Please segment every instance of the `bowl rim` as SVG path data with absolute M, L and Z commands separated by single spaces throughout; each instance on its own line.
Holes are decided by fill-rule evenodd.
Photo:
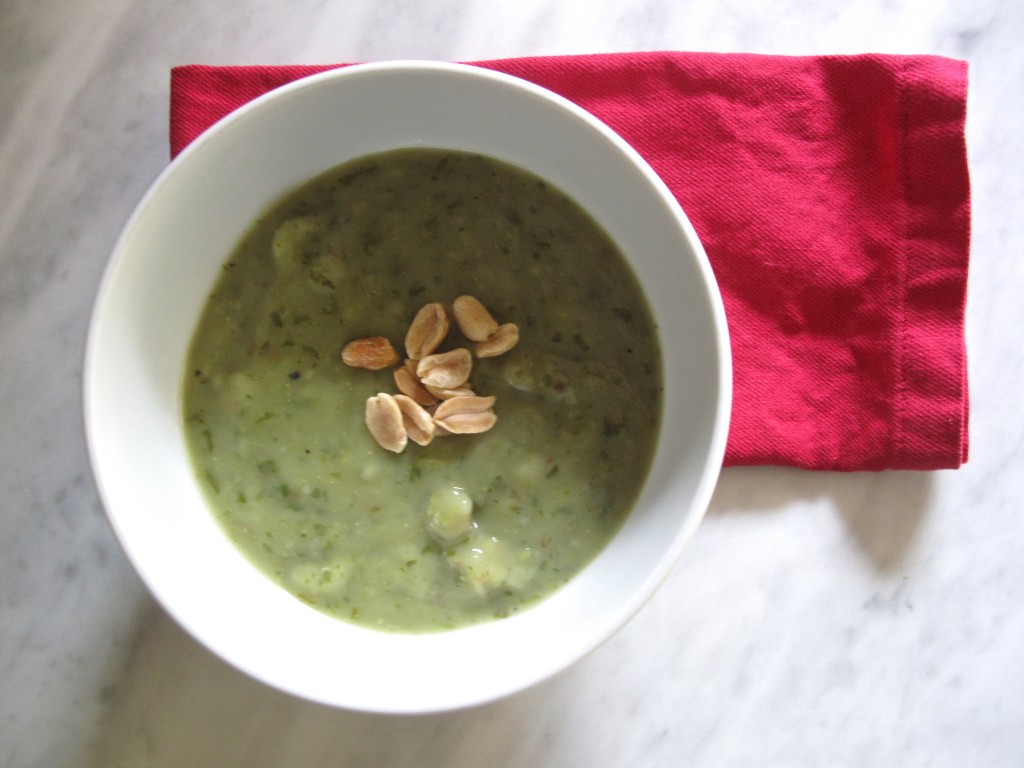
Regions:
M 448 702 L 440 706 L 410 708 L 397 705 L 364 707 L 355 702 L 330 700 L 293 689 L 289 690 L 295 695 L 354 710 L 401 713 L 446 711 L 497 700 L 529 687 L 579 661 L 612 637 L 650 600 L 678 562 L 682 552 L 698 528 L 709 505 L 723 463 L 729 427 L 732 396 L 732 362 L 724 304 L 708 257 L 687 215 L 662 179 L 627 141 L 587 110 L 546 88 L 513 75 L 473 65 L 414 59 L 399 59 L 344 66 L 309 75 L 279 87 L 256 98 L 228 114 L 191 142 L 162 170 L 135 207 L 117 239 L 101 279 L 90 318 L 84 352 L 82 389 L 83 415 L 87 452 L 92 474 L 107 519 L 122 549 L 151 593 L 170 615 L 208 648 L 212 646 L 198 635 L 193 625 L 167 604 L 157 586 L 149 581 L 114 511 L 94 437 L 98 426 L 94 421 L 91 405 L 95 396 L 96 348 L 115 274 L 121 268 L 128 242 L 139 221 L 174 176 L 208 145 L 222 140 L 221 136 L 283 97 L 339 79 L 370 77 L 385 73 L 431 72 L 483 78 L 551 103 L 602 136 L 630 161 L 673 213 L 696 258 L 694 265 L 702 279 L 701 287 L 711 309 L 714 337 L 711 341 L 719 367 L 712 432 L 691 504 L 695 511 L 680 528 L 673 543 L 639 590 L 607 622 L 603 632 L 578 648 L 573 658 L 552 668 L 537 669 L 532 678 L 472 700 Z M 289 687 L 268 679 L 215 649 L 220 657 L 253 677 L 286 691 Z

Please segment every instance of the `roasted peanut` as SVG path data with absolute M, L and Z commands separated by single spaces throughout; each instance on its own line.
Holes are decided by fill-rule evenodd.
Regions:
M 395 364 L 399 361 L 399 357 L 391 343 L 386 337 L 377 336 L 352 340 L 342 348 L 341 358 L 344 363 L 352 367 L 370 370 L 381 370 Z
M 492 396 L 485 397 L 475 396 L 460 396 L 441 402 L 434 414 L 434 422 L 448 432 L 454 434 L 474 434 L 487 431 L 495 425 L 497 418 L 492 409 L 496 398 Z
M 429 445 L 434 436 L 436 427 L 430 414 L 418 403 L 407 395 L 398 394 L 393 397 L 402 414 L 403 421 L 408 437 L 421 446 Z
M 425 387 L 429 394 L 436 398 L 435 403 L 438 399 L 442 401 L 451 399 L 455 397 L 464 396 L 473 396 L 477 394 L 466 384 L 461 387 L 455 388 L 443 388 L 428 386 Z
M 416 314 L 406 334 L 405 343 L 407 355 L 411 360 L 419 360 L 433 353 L 444 339 L 448 332 L 450 326 L 450 322 L 447 310 L 442 303 L 435 302 L 423 306 Z
M 439 398 L 423 386 L 416 372 L 416 361 L 407 360 L 403 366 L 396 368 L 393 375 L 398 390 L 421 405 L 428 406 L 435 404 Z
M 477 357 L 482 358 L 494 357 L 503 354 L 511 349 L 519 342 L 519 329 L 514 323 L 504 323 L 492 335 L 485 340 L 476 344 L 474 350 Z
M 419 360 L 417 367 L 417 374 L 424 386 L 448 389 L 460 388 L 468 379 L 472 370 L 472 357 L 468 349 L 459 348 L 448 352 L 429 355 Z
M 380 393 L 376 396 L 369 398 L 366 403 L 365 418 L 368 429 L 379 445 L 387 450 L 397 453 L 401 453 L 407 445 L 408 433 L 404 424 L 403 413 L 395 398 L 386 393 Z
M 452 309 L 457 325 L 466 338 L 474 342 L 484 342 L 499 328 L 498 323 L 480 301 L 473 296 L 463 295 L 455 299 Z

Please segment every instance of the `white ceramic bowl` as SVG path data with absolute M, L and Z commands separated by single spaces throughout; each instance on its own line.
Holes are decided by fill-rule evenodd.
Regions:
M 132 215 L 116 247 L 96 301 L 85 359 L 84 418 L 95 479 L 114 531 L 138 573 L 164 608 L 200 642 L 252 677 L 310 700 L 358 710 L 394 713 L 437 712 L 495 700 L 543 680 L 584 656 L 617 631 L 657 589 L 700 524 L 723 458 L 731 399 L 731 366 L 724 313 L 715 281 L 699 240 L 669 191 L 639 155 L 602 123 L 566 100 L 524 81 L 475 67 L 427 62 L 390 62 L 357 66 L 307 78 L 258 99 L 217 124 L 179 156 L 157 180 Z M 481 152 L 529 169 L 565 190 L 598 219 L 627 255 L 644 288 L 659 328 L 665 375 L 665 407 L 656 458 L 638 505 L 609 546 L 570 583 L 538 606 L 508 619 L 445 633 L 418 635 L 386 634 L 343 623 L 306 606 L 258 573 L 226 537 L 203 501 L 189 464 L 180 411 L 184 358 L 201 310 L 226 258 L 247 225 L 283 193 L 322 171 L 359 155 L 413 144 Z

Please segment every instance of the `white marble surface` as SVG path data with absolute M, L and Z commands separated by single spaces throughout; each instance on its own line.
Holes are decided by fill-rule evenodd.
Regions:
M 337 2 L 98 0 L 4 0 L 0 6 L 0 570 L 0 767 L 155 766 L 453 766 L 1024 766 L 1024 479 L 1015 462 L 1024 439 L 1021 382 L 1024 158 L 1024 5 L 994 0 L 721 1 L 519 0 L 515 2 L 360 0 Z M 974 202 L 973 258 L 968 319 L 972 408 L 972 460 L 958 472 L 835 475 L 770 468 L 725 471 L 703 528 L 664 588 L 623 632 L 568 672 L 519 696 L 474 710 L 419 718 L 376 717 L 325 709 L 267 689 L 229 668 L 187 637 L 151 600 L 112 539 L 91 484 L 80 426 L 80 370 L 87 316 L 105 261 L 128 213 L 167 161 L 167 69 L 179 63 L 305 63 L 411 57 L 463 60 L 533 54 L 649 49 L 740 51 L 790 54 L 880 52 L 945 54 L 972 62 L 968 128 Z

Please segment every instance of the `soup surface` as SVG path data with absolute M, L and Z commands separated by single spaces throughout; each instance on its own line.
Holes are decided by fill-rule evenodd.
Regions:
M 631 509 L 650 466 L 661 410 L 661 363 L 652 318 L 635 277 L 611 240 L 576 203 L 537 177 L 489 157 L 417 147 L 358 158 L 319 176 L 283 198 L 255 222 L 226 262 L 193 339 L 184 388 L 184 422 L 194 465 L 214 513 L 231 538 L 260 570 L 299 599 L 333 616 L 384 631 L 437 631 L 510 615 L 563 585 L 604 547 Z M 485 433 L 448 435 L 394 454 L 376 443 L 364 420 L 367 398 L 396 391 L 393 368 L 376 371 L 348 367 L 338 353 L 350 340 L 383 335 L 402 355 L 404 335 L 420 307 L 433 301 L 449 306 L 460 295 L 476 296 L 499 321 L 518 325 L 519 343 L 501 356 L 475 359 L 469 383 L 477 394 L 493 396 L 497 422 Z M 454 324 L 439 350 L 472 346 Z M 470 524 L 445 530 L 453 518 Z

